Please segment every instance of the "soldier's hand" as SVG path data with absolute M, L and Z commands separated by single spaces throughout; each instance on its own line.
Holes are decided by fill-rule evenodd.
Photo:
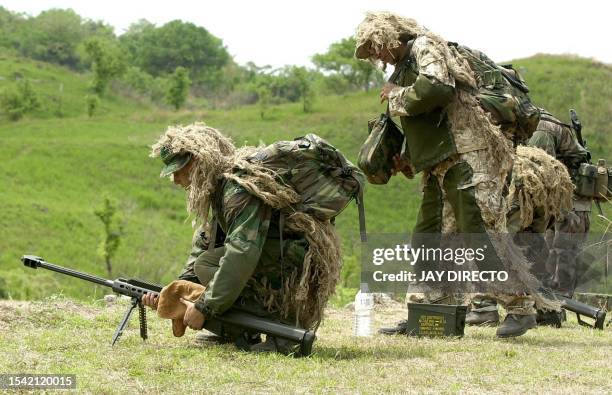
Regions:
M 385 102 L 384 101 L 389 99 L 389 95 L 392 90 L 397 87 L 399 86 L 391 83 L 386 83 L 383 87 L 380 93 L 380 95 L 381 103 Z
M 180 298 L 181 303 L 183 303 L 187 308 L 186 313 L 185 311 L 183 323 L 191 329 L 198 330 L 202 328 L 205 320 L 204 315 L 200 311 L 195 308 L 195 304 L 193 302 Z
M 142 297 L 141 302 L 142 304 L 151 308 L 154 310 L 158 309 L 157 308 L 158 302 L 158 296 L 153 294 L 147 293 Z

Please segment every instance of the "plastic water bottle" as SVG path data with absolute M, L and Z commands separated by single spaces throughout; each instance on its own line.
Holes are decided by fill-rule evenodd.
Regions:
M 362 283 L 359 292 L 356 294 L 354 302 L 354 336 L 367 337 L 372 336 L 372 330 L 374 314 L 374 300 L 373 296 L 369 291 L 367 284 Z

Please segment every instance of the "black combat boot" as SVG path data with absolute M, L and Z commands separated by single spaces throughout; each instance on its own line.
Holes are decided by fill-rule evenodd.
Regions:
M 196 335 L 195 339 L 195 343 L 198 345 L 219 344 L 224 344 L 231 343 L 231 339 L 213 334 L 209 332 L 201 332 Z
M 563 319 L 562 311 L 558 312 L 554 311 L 537 310 L 537 314 L 536 321 L 538 326 L 552 326 L 557 328 L 561 328 Z
M 204 330 L 196 335 L 195 339 L 195 343 L 198 345 L 227 344 L 236 342 L 236 340 L 229 336 L 220 336 L 214 333 Z M 248 340 L 245 340 L 246 345 L 250 346 L 256 344 L 261 343 L 262 340 L 260 334 L 249 335 Z
M 471 310 L 467 313 L 465 323 L 471 326 L 495 326 L 499 325 L 499 314 L 495 305 L 495 310 L 485 310 L 483 311 L 479 309 Z
M 290 355 L 295 354 L 299 352 L 299 343 L 284 339 L 271 336 L 267 336 L 265 342 L 261 342 L 257 344 L 250 346 L 249 351 L 263 353 L 267 353 L 276 352 L 280 353 L 284 355 Z
M 407 320 L 402 320 L 398 322 L 395 326 L 391 327 L 385 327 L 379 328 L 378 332 L 379 334 L 390 335 L 395 335 L 399 334 L 406 335 L 408 334 L 408 320 L 406 319 Z
M 496 301 L 485 299 L 486 300 L 472 301 L 471 307 L 468 313 L 467 312 L 465 323 L 472 326 L 497 326 L 500 320 Z
M 502 338 L 515 337 L 523 335 L 528 330 L 537 326 L 536 319 L 536 314 L 528 315 L 508 314 L 502 324 L 498 328 L 496 332 L 496 336 Z

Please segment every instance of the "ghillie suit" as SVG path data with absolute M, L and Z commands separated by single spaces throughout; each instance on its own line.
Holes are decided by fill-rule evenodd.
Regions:
M 574 187 L 566 167 L 560 162 L 538 147 L 518 146 L 509 191 L 509 202 L 517 205 L 519 216 L 518 231 L 527 228 L 534 222 L 534 212 L 538 210 L 538 215 L 543 217 L 547 223 L 551 219 L 560 221 L 564 218 L 564 214 L 572 208 L 572 196 Z M 543 227 L 542 233 L 547 229 Z
M 566 167 L 560 162 L 539 148 L 524 146 L 518 146 L 509 189 L 509 197 L 510 207 L 507 215 L 508 231 L 515 235 L 515 242 L 521 246 L 526 256 L 533 265 L 531 269 L 532 273 L 546 285 L 550 286 L 549 249 L 545 237 L 547 229 L 551 227 L 556 221 L 564 221 L 567 215 L 571 215 L 572 203 L 572 196 L 574 187 Z
M 509 279 L 506 283 L 488 283 L 479 290 L 495 295 L 507 305 L 508 312 L 523 315 L 535 313 L 528 298 L 513 298 L 514 294 L 529 293 L 539 306 L 559 306 L 538 295 L 539 282 L 529 272 L 529 265 L 521 252 L 507 236 L 506 219 L 505 181 L 514 163 L 514 150 L 512 142 L 481 106 L 477 98 L 479 83 L 476 72 L 454 45 L 419 25 L 413 20 L 385 12 L 368 13 L 356 32 L 356 56 L 376 63 L 381 51 L 406 45 L 408 53 L 403 59 L 398 59 L 390 82 L 396 85 L 388 94 L 391 115 L 399 115 L 406 139 L 405 160 L 409 160 L 417 172 L 423 171 L 423 199 L 414 234 L 476 234 L 487 235 L 494 247 L 486 261 L 499 263 L 492 266 L 508 271 Z M 465 288 L 449 284 L 443 293 L 468 292 Z M 418 245 L 422 244 L 413 238 L 412 243 Z
M 163 147 L 173 152 L 189 152 L 195 162 L 190 174 L 191 185 L 188 190 L 187 207 L 189 212 L 196 215 L 196 220 L 209 227 L 211 222 L 210 212 L 218 193 L 219 186 L 224 182 L 232 183 L 248 193 L 236 194 L 244 198 L 230 200 L 232 205 L 222 208 L 231 214 L 239 213 L 253 196 L 274 210 L 282 211 L 286 217 L 284 228 L 291 232 L 302 234 L 308 243 L 300 274 L 295 273 L 285 278 L 280 290 L 272 290 L 268 284 L 256 285 L 257 299 L 271 312 L 279 312 L 282 318 L 295 319 L 299 325 L 305 328 L 315 328 L 320 323 L 325 305 L 334 291 L 339 278 L 342 262 L 339 239 L 333 225 L 328 221 L 323 221 L 293 208 L 301 199 L 294 189 L 282 183 L 275 172 L 251 159 L 259 150 L 253 147 L 236 148 L 228 137 L 223 136 L 219 131 L 202 123 L 196 123 L 191 125 L 169 127 L 152 148 L 151 157 L 159 156 Z
M 504 179 L 512 167 L 513 159 L 513 151 L 512 142 L 506 138 L 499 127 L 495 125 L 488 114 L 483 110 L 475 97 L 470 91 L 477 89 L 478 82 L 467 61 L 457 50 L 455 46 L 450 45 L 443 38 L 419 25 L 416 21 L 386 12 L 368 12 L 364 20 L 359 26 L 355 35 L 357 48 L 371 44 L 377 54 L 381 52 L 384 46 L 391 49 L 399 46 L 407 35 L 412 38 L 417 46 L 424 47 L 419 55 L 421 62 L 430 64 L 419 70 L 420 74 L 430 76 L 449 86 L 456 87 L 454 97 L 446 104 L 443 112 L 448 118 L 449 125 L 459 153 L 485 148 L 486 154 L 485 160 L 495 164 L 491 170 L 495 172 L 495 176 Z M 369 61 L 380 66 L 380 61 L 370 56 Z M 423 170 L 432 163 L 427 163 L 423 166 L 416 166 L 417 171 Z M 402 113 L 396 109 L 396 115 L 412 115 Z M 437 61 L 443 62 L 441 71 Z M 393 110 L 393 99 L 389 98 Z

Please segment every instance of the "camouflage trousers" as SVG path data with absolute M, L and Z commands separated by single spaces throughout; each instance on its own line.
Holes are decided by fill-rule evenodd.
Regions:
M 524 229 L 521 224 L 520 211 L 518 202 L 512 202 L 508 211 L 507 218 L 507 228 L 509 233 L 514 235 L 514 243 L 520 247 L 528 261 L 532 264 L 532 273 L 541 281 L 546 285 L 544 281 L 547 272 L 546 265 L 549 255 L 549 246 L 546 237 L 546 231 L 554 221 L 554 218 L 547 214 L 543 207 L 535 207 L 531 224 Z
M 576 288 L 578 276 L 578 269 L 580 261 L 579 255 L 587 237 L 590 227 L 589 211 L 570 211 L 563 220 L 554 224 L 554 233 L 550 231 L 548 239 L 550 250 L 541 279 L 545 284 L 565 295 L 572 296 Z
M 505 174 L 496 174 L 495 164 L 490 161 L 487 154 L 483 149 L 457 155 L 441 163 L 423 176 L 423 198 L 414 232 L 413 245 L 421 245 L 420 235 L 439 233 L 448 234 L 452 233 L 483 234 L 487 232 L 506 233 L 506 216 L 507 206 L 505 198 Z M 533 297 L 523 295 L 496 294 L 487 296 L 498 302 L 513 314 L 535 314 Z M 494 249 L 490 249 L 486 260 L 501 262 Z M 425 295 L 423 301 L 433 301 L 434 295 Z M 470 295 L 465 295 L 462 299 L 469 299 Z
M 213 278 L 220 266 L 220 260 L 225 254 L 225 247 L 221 246 L 201 253 L 195 262 L 193 267 L 199 281 L 202 285 L 207 286 Z M 272 320 L 279 319 L 274 314 L 270 314 L 261 304 L 257 302 L 256 298 L 247 291 L 242 293 L 232 307 L 264 318 L 268 318 Z M 246 347 L 247 338 L 256 336 L 258 333 L 245 332 L 241 327 L 225 324 L 219 324 L 218 328 L 207 328 L 210 332 L 222 337 L 229 338 L 242 348 Z
M 303 239 L 283 239 L 284 264 L 280 265 L 280 243 L 278 239 L 268 238 L 265 243 L 256 269 L 232 307 L 258 316 L 283 322 L 292 325 L 296 325 L 295 318 L 291 313 L 288 317 L 281 317 L 279 311 L 273 308 L 266 307 L 265 302 L 269 300 L 270 296 L 262 285 L 264 283 L 275 288 L 280 288 L 281 267 L 283 269 L 285 278 L 289 277 L 304 260 L 307 247 L 307 242 Z M 202 252 L 194 262 L 194 271 L 200 283 L 207 286 L 220 268 L 221 260 L 226 253 L 225 246 L 221 246 Z

